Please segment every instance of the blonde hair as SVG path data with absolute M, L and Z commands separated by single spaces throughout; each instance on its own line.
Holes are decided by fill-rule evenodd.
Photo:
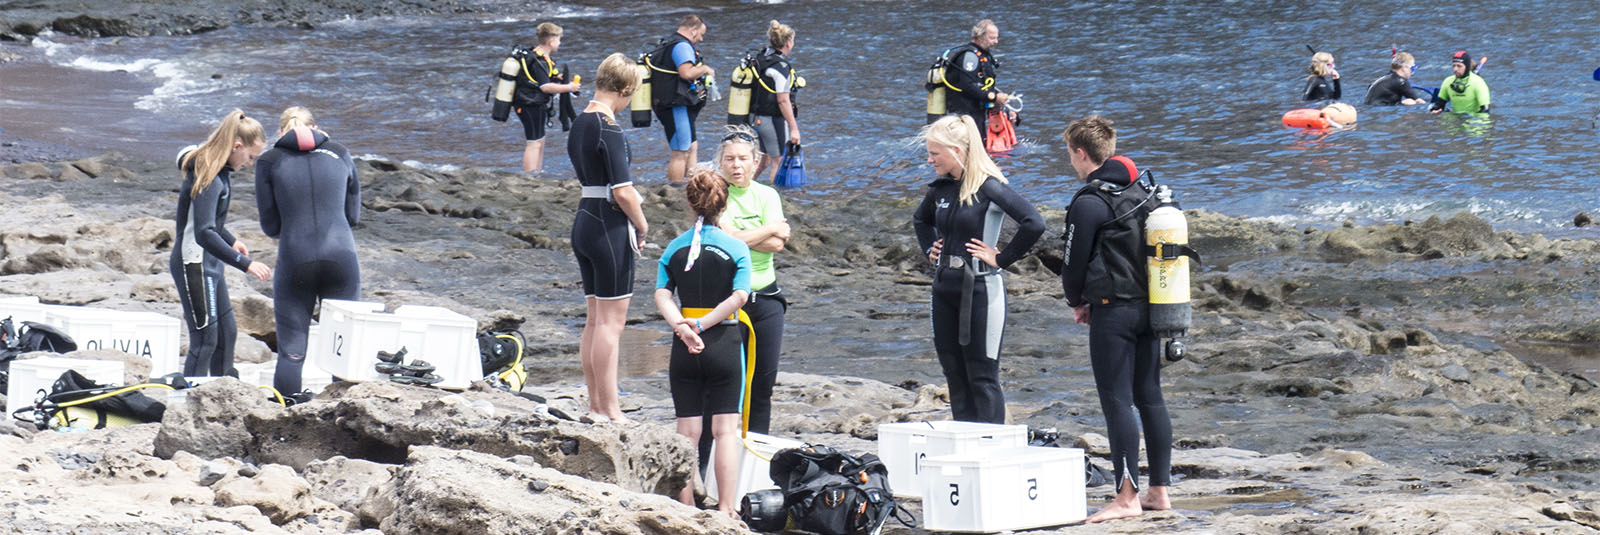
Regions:
M 992 27 L 997 28 L 996 24 L 990 19 L 983 19 L 974 24 L 974 25 L 971 29 L 971 39 L 976 40 L 984 36 L 988 29 Z
M 1415 59 L 1411 54 L 1404 52 L 1399 52 L 1391 59 L 1391 70 L 1398 70 L 1403 67 L 1408 66 L 1415 67 Z
M 794 38 L 795 32 L 792 27 L 781 23 L 776 20 L 770 20 L 769 27 L 767 33 L 770 47 L 776 50 L 780 49 Z
M 986 179 L 992 178 L 1004 183 L 1008 182 L 998 165 L 988 156 L 982 137 L 974 120 L 967 115 L 948 115 L 922 129 L 918 139 L 959 150 L 963 154 L 962 171 L 960 178 L 960 200 L 963 205 L 971 204 Z
M 539 44 L 542 45 L 547 44 L 551 39 L 560 37 L 564 30 L 559 26 L 550 22 L 542 22 L 536 28 L 536 37 Z
M 635 62 L 623 54 L 619 53 L 613 53 L 604 59 L 598 68 L 595 83 L 596 90 L 614 92 L 624 96 L 631 96 L 639 86 L 640 80 L 634 68 Z
M 752 128 L 746 125 L 726 125 L 724 139 L 719 143 L 713 161 L 720 171 L 721 160 L 730 144 L 743 144 L 748 146 L 754 159 L 759 159 L 764 155 L 759 146 L 757 135 Z
M 1308 69 L 1311 76 L 1325 76 L 1331 73 L 1331 66 L 1334 62 L 1334 58 L 1332 54 L 1327 52 L 1316 52 L 1312 57 L 1310 65 Z
M 316 123 L 313 115 L 307 108 L 300 106 L 292 106 L 284 110 L 280 116 L 280 126 L 278 133 L 280 136 L 293 128 L 302 126 L 310 128 L 316 128 Z
M 1091 162 L 1100 166 L 1116 152 L 1116 134 L 1113 122 L 1098 115 L 1091 115 L 1071 122 L 1061 137 L 1070 150 L 1083 149 Z
M 264 144 L 264 132 L 259 122 L 245 116 L 243 110 L 235 109 L 226 114 L 217 128 L 213 130 L 204 143 L 184 156 L 180 162 L 180 168 L 193 172 L 194 182 L 190 197 L 196 197 L 212 182 L 228 162 L 233 147 L 236 142 L 248 147 L 253 147 Z

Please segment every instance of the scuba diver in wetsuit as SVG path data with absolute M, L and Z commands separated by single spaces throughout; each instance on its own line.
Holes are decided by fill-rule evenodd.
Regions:
M 1130 158 L 1114 156 L 1116 135 L 1111 122 L 1095 115 L 1072 122 L 1064 134 L 1075 173 L 1085 182 L 1068 207 L 1064 264 L 1061 274 L 1066 300 L 1073 307 L 1075 322 L 1090 324 L 1090 360 L 1107 428 L 1118 491 L 1112 504 L 1088 517 L 1089 523 L 1136 516 L 1146 509 L 1170 509 L 1171 422 L 1160 388 L 1161 353 L 1158 339 L 1151 328 L 1142 214 L 1151 200 Z M 1141 500 L 1137 488 L 1139 439 L 1142 428 L 1149 462 L 1149 490 Z
M 1452 75 L 1441 82 L 1439 90 L 1432 102 L 1430 112 L 1439 114 L 1448 105 L 1452 111 L 1459 113 L 1489 113 L 1491 101 L 1490 91 L 1484 80 L 1475 72 L 1471 57 L 1465 49 L 1452 54 Z
M 632 62 L 621 54 L 612 54 L 601 63 L 596 76 L 594 97 L 574 122 L 568 138 L 568 153 L 581 187 L 581 197 L 569 237 L 580 270 L 587 309 L 580 347 L 580 360 L 592 413 L 619 423 L 627 421 L 621 411 L 618 387 L 619 342 L 632 293 L 635 256 L 643 246 L 648 228 L 641 206 L 642 198 L 633 186 L 629 171 L 631 156 L 628 143 L 615 117 L 615 110 L 625 107 L 639 84 Z
M 1364 104 L 1385 106 L 1400 105 L 1409 106 L 1428 102 L 1428 96 L 1411 85 L 1410 79 L 1415 69 L 1415 59 L 1409 53 L 1399 52 L 1392 59 L 1390 72 L 1376 80 L 1370 85 L 1364 100 Z
M 247 117 L 238 109 L 227 114 L 203 144 L 180 150 L 177 165 L 184 175 L 175 218 L 177 239 L 171 253 L 169 263 L 189 333 L 189 343 L 182 373 L 187 377 L 238 375 L 233 365 L 236 323 L 223 272 L 223 265 L 232 266 L 264 281 L 271 277 L 271 268 L 248 257 L 249 249 L 224 228 L 231 199 L 231 173 L 252 165 L 265 147 L 264 133 L 258 121 Z
M 971 41 L 948 51 L 944 56 L 949 61 L 942 80 L 948 88 L 953 90 L 947 98 L 948 113 L 971 117 L 978 129 L 980 138 L 986 141 L 988 132 L 987 123 L 988 109 L 992 106 L 1004 107 L 1012 96 L 998 90 L 996 82 L 998 63 L 990 51 L 999 45 L 999 29 L 991 19 L 982 19 L 971 28 Z
M 953 418 L 958 421 L 1004 423 L 1006 411 L 999 379 L 998 362 L 1005 318 L 1005 294 L 1001 271 L 1024 256 L 1044 232 L 1044 220 L 1035 207 L 1011 189 L 998 166 L 989 158 L 977 126 L 970 116 L 951 114 L 922 129 L 929 162 L 938 176 L 912 217 L 917 240 L 931 262 L 937 266 L 932 284 L 931 309 L 935 349 L 948 382 Z M 995 249 L 1006 216 L 1018 222 L 1018 229 L 1004 250 Z
M 279 140 L 259 160 L 256 175 L 256 197 L 262 232 L 279 240 L 277 265 L 273 296 L 278 346 L 278 354 L 273 387 L 283 395 L 299 398 L 313 308 L 323 299 L 358 300 L 360 292 L 360 271 L 351 227 L 360 222 L 360 183 L 349 151 L 318 128 L 310 111 L 299 106 L 287 108 L 280 117 Z
M 1306 86 L 1302 94 L 1302 99 L 1306 101 L 1331 100 L 1336 100 L 1342 97 L 1342 91 L 1339 72 L 1335 69 L 1334 57 L 1329 52 L 1315 52 L 1309 66 Z

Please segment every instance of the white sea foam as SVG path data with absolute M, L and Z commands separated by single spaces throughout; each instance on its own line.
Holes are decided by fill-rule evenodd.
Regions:
M 34 48 L 42 49 L 46 57 L 53 57 L 64 52 L 68 49 L 68 45 L 63 43 L 56 42 L 51 39 L 54 35 L 52 31 L 46 30 L 36 36 L 32 41 L 31 46 Z
M 140 72 L 162 63 L 162 61 L 154 58 L 144 58 L 129 62 L 106 61 L 85 56 L 81 56 L 67 64 L 72 67 L 88 70 L 104 72 L 116 72 L 120 71 L 133 72 Z
M 451 164 L 439 164 L 425 163 L 415 160 L 404 160 L 401 164 L 417 169 L 440 172 L 451 172 L 458 171 L 461 167 Z
M 182 105 L 189 101 L 188 97 L 210 93 L 222 87 L 222 82 L 205 77 L 194 76 L 189 70 L 173 62 L 158 62 L 150 67 L 150 73 L 164 81 L 151 94 L 140 98 L 134 105 L 140 110 L 161 111 L 173 106 Z

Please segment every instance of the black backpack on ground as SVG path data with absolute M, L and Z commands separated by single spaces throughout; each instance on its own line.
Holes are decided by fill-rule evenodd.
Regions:
M 34 322 L 23 322 L 20 330 L 15 328 L 11 317 L 0 320 L 0 392 L 6 392 L 8 381 L 9 362 L 22 354 L 39 351 L 48 351 L 58 353 L 67 353 L 77 350 L 77 346 L 70 336 L 54 327 Z
M 91 428 L 98 429 L 136 423 L 161 422 L 166 406 L 138 391 L 147 388 L 163 388 L 171 391 L 171 386 L 160 383 L 120 386 L 101 385 L 85 377 L 75 370 L 67 370 L 52 384 L 50 392 L 32 406 L 17 411 L 13 416 L 16 420 L 35 424 L 39 430 L 46 430 L 56 426 L 71 426 L 79 419 L 89 419 L 95 423 Z
M 485 332 L 478 335 L 477 340 L 480 351 L 481 366 L 486 380 L 492 384 L 513 392 L 520 392 L 527 380 L 527 373 L 522 361 L 526 346 L 525 339 L 518 330 Z
M 894 498 L 887 479 L 887 470 L 877 456 L 869 453 L 856 457 L 819 444 L 782 450 L 772 457 L 769 475 L 783 491 L 785 507 L 797 528 L 823 535 L 866 535 L 879 533 L 888 519 L 892 517 L 909 527 L 915 526 L 909 515 Z

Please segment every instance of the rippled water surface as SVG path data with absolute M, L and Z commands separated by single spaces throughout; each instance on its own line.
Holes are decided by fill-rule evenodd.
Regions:
M 1041 204 L 1061 206 L 1074 189 L 1058 135 L 1071 119 L 1095 112 L 1113 119 L 1120 130 L 1119 150 L 1179 187 L 1187 206 L 1298 223 L 1329 225 L 1348 219 L 1393 221 L 1470 210 L 1504 228 L 1564 234 L 1575 212 L 1600 208 L 1592 186 L 1598 170 L 1594 41 L 1600 22 L 1593 1 L 1461 2 L 1450 4 L 1359 2 L 1063 2 L 1028 0 L 1004 3 L 1003 11 L 973 12 L 970 3 L 824 1 L 775 4 L 716 3 L 702 11 L 711 28 L 703 49 L 711 65 L 726 74 L 743 51 L 759 45 L 767 19 L 782 19 L 800 32 L 794 62 L 811 85 L 799 96 L 812 192 L 909 193 L 930 177 L 912 137 L 923 122 L 921 76 L 933 55 L 964 40 L 969 25 L 980 16 L 994 17 L 1002 30 L 1000 87 L 1025 96 L 1024 144 L 1000 163 L 1024 193 Z M 117 82 L 139 89 L 92 114 L 78 114 L 29 134 L 96 149 L 118 149 L 163 156 L 203 137 L 207 122 L 234 105 L 269 119 L 288 104 L 308 105 L 355 154 L 376 155 L 429 167 L 476 166 L 510 169 L 519 165 L 520 125 L 490 121 L 483 98 L 495 68 L 511 42 L 531 41 L 535 22 L 554 19 L 567 30 L 558 58 L 589 79 L 600 59 L 612 52 L 638 53 L 646 43 L 670 32 L 680 12 L 629 4 L 614 8 L 563 8 L 554 12 L 334 22 L 313 29 L 237 28 L 195 36 L 84 40 L 49 35 L 24 53 L 87 71 L 130 71 Z M 1495 96 L 1493 118 L 1431 115 L 1417 108 L 1360 107 L 1366 84 L 1386 71 L 1392 43 L 1419 56 L 1418 82 L 1434 86 L 1448 74 L 1448 55 L 1459 48 L 1490 58 L 1483 72 Z M 1297 106 L 1308 45 L 1337 54 L 1346 99 L 1362 110 L 1358 127 L 1336 132 L 1299 132 L 1279 125 L 1279 115 Z M 630 130 L 636 176 L 661 181 L 666 151 L 658 126 Z M 0 98 L 0 126 L 17 131 L 15 111 L 57 96 L 12 93 Z M 558 126 L 547 157 L 547 177 L 571 176 Z M 702 132 L 722 124 L 725 111 L 718 101 L 701 116 Z

